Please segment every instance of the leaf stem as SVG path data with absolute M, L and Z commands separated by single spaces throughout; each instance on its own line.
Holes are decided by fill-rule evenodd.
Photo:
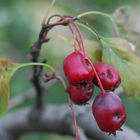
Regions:
M 72 27 L 69 23 L 68 26 L 71 32 L 72 32 L 74 43 L 74 48 L 76 52 L 77 50 L 77 43 L 80 49 L 81 49 L 79 40 L 78 39 L 75 33 L 75 29 L 74 31 Z
M 89 31 L 94 35 L 100 40 L 100 37 L 97 32 L 92 30 L 91 28 L 86 25 L 82 23 L 77 22 L 78 25 L 81 26 Z
M 37 61 L 37 63 L 31 62 L 29 63 L 17 64 L 18 68 L 17 66 L 17 69 L 28 66 L 34 66 L 32 65 L 37 66 L 43 66 L 50 69 L 52 72 L 56 73 L 54 68 L 47 64 L 42 63 L 38 63 Z
M 78 23 L 80 22 L 76 23 L 89 31 L 94 35 L 96 36 L 99 41 L 101 45 L 102 48 L 103 46 L 101 39 L 102 38 L 94 28 L 88 27 L 88 25 L 83 24 L 85 23 Z
M 78 19 L 79 19 L 85 16 L 90 15 L 98 15 L 103 16 L 107 18 L 113 23 L 114 29 L 115 32 L 117 36 L 119 36 L 119 32 L 117 26 L 116 26 L 114 18 L 110 15 L 99 11 L 87 11 L 89 12 L 85 12 L 83 13 L 78 15 L 77 18 Z
M 42 109 L 43 105 L 43 88 L 41 84 L 40 85 L 39 76 L 38 77 L 39 73 L 38 74 L 36 70 L 35 73 L 34 73 L 32 78 L 32 82 L 34 85 L 36 92 L 36 108 L 38 109 Z M 28 66 L 43 66 L 50 69 L 52 72 L 53 70 L 54 75 L 56 73 L 54 69 L 54 68 L 47 64 L 35 62 L 32 62 L 28 63 L 16 64 L 16 66 L 15 71 L 19 69 L 20 68 Z

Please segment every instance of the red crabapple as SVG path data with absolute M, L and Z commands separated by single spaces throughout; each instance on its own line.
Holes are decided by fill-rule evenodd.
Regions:
M 113 90 L 119 85 L 121 81 L 119 73 L 115 68 L 108 64 L 102 63 L 97 63 L 92 66 L 94 66 L 97 73 L 99 77 L 104 89 L 107 90 Z M 93 80 L 95 85 L 99 86 L 98 81 L 96 75 L 94 78 L 94 80 Z
M 98 94 L 95 99 L 92 106 L 92 112 L 99 127 L 102 131 L 107 132 L 110 134 L 116 134 L 116 130 L 121 130 L 121 126 L 125 123 L 126 119 L 126 114 L 125 107 L 122 102 L 119 96 L 115 94 L 112 92 L 105 92 L 104 94 L 102 93 Z
M 80 83 L 81 81 L 90 82 L 93 80 L 94 74 L 92 67 L 89 61 L 88 62 L 88 58 L 85 58 L 84 54 L 83 53 L 79 51 L 76 51 L 72 53 L 65 58 L 63 67 L 64 71 L 65 74 L 70 84 L 72 84 L 72 85 Z

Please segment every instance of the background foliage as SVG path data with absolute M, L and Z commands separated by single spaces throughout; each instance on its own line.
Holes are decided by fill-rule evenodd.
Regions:
M 29 50 L 31 46 L 37 38 L 39 32 L 42 19 L 45 14 L 47 8 L 50 1 L 42 0 L 39 1 L 35 0 L 0 0 L 0 59 L 7 59 L 11 60 L 15 62 L 28 62 L 27 55 Z M 83 0 L 58 0 L 55 5 L 51 13 L 56 13 L 72 15 L 76 15 L 86 11 L 97 10 L 109 13 L 113 13 L 115 9 L 121 6 L 126 6 L 136 7 L 140 4 L 140 0 L 116 0 L 118 1 L 111 0 L 105 1 L 107 0 L 87 0 L 89 1 Z M 59 39 L 55 39 L 46 45 L 43 46 L 42 53 L 40 60 L 47 57 L 49 61 L 48 63 L 52 65 L 63 75 L 62 71 L 62 66 L 63 60 L 66 54 L 70 53 L 71 49 L 70 45 L 58 40 Z M 26 81 L 29 81 L 31 72 L 31 68 L 24 68 L 26 69 L 19 70 L 16 74 L 12 79 L 11 84 L 11 98 L 15 97 L 15 96 L 23 94 L 27 91 L 32 87 L 31 83 Z M 133 98 L 127 99 L 124 95 L 123 97 L 127 110 L 127 125 L 135 130 L 140 134 L 140 120 L 139 122 L 140 114 L 140 102 Z M 55 83 L 54 88 L 50 88 L 45 97 L 46 103 L 53 103 L 58 104 L 67 102 L 67 96 L 64 92 L 62 87 L 59 83 Z M 112 37 L 112 33 L 110 29 L 112 26 L 107 19 L 96 17 L 92 19 L 89 18 L 90 22 L 97 30 L 100 34 L 106 37 Z M 57 135 L 47 134 L 33 133 L 35 134 L 28 134 L 22 137 L 21 140 L 40 140 L 38 139 L 44 140 L 48 139 L 59 140 L 72 140 L 72 138 L 67 136 L 63 137 Z M 50 36 L 55 34 L 68 35 L 68 30 L 64 28 L 59 27 L 54 30 L 50 33 Z M 17 108 L 25 107 L 34 103 L 33 101 L 30 101 L 25 104 Z M 83 35 L 88 35 L 88 38 L 93 38 L 88 34 L 83 31 Z M 58 50 L 63 50 L 61 52 Z

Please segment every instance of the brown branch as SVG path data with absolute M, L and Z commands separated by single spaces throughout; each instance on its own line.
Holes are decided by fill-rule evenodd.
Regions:
M 26 109 L 15 112 L 10 113 L 3 117 L 0 121 L 0 140 L 16 140 L 24 134 L 26 133 L 39 131 L 40 132 L 49 132 L 56 133 L 64 135 L 72 135 L 73 137 L 72 126 L 71 112 L 68 106 L 63 105 L 59 106 L 47 105 L 47 107 L 43 109 L 41 113 L 37 110 Z M 93 139 L 100 140 L 139 140 L 140 136 L 135 132 L 131 129 L 125 126 L 123 128 L 124 131 L 120 132 L 117 133 L 117 137 L 111 136 L 100 131 L 90 111 L 90 106 L 84 106 L 82 107 L 76 106 L 76 110 L 78 119 L 78 123 L 83 132 L 81 133 L 85 132 L 85 136 L 86 136 Z
M 27 109 L 19 111 L 15 113 L 11 113 L 9 114 L 1 120 L 0 121 L 0 136 L 1 140 L 15 140 L 19 137 L 26 133 L 34 131 L 39 131 L 44 132 L 46 131 L 61 134 L 65 134 L 74 136 L 75 131 L 74 131 L 71 118 L 71 113 L 68 107 L 66 106 L 48 106 L 48 107 L 41 111 L 43 111 L 44 112 L 39 112 L 35 110 L 30 111 L 30 109 L 27 110 Z M 112 137 L 114 136 L 109 136 L 106 134 L 100 131 L 93 117 L 89 111 L 91 110 L 89 106 L 83 106 L 85 107 L 78 106 L 77 105 L 75 109 L 76 109 L 79 127 L 79 139 L 82 140 L 88 140 L 88 138 L 93 138 L 97 140 L 129 140 L 133 139 L 138 140 L 140 139 L 140 136 L 137 134 L 131 129 L 125 126 L 123 127 L 124 131 L 122 132 L 118 132 L 117 134 L 117 138 Z M 23 96 L 15 97 L 17 98 L 11 100 L 10 103 L 10 109 L 27 101 L 35 97 L 34 91 L 30 91 Z M 122 87 L 119 87 L 115 92 L 116 94 L 120 95 L 124 92 L 123 91 Z M 45 89 L 47 89 L 53 85 L 55 81 L 50 81 L 52 82 L 48 83 Z M 36 116 L 37 117 L 32 117 L 32 116 Z M 31 116 L 29 115 L 32 114 Z
M 57 21 L 54 23 L 48 23 L 47 21 L 47 24 L 42 24 L 42 27 L 38 37 L 38 39 L 33 45 L 29 54 L 29 57 L 32 62 L 39 62 L 38 59 L 39 58 L 42 45 L 44 43 L 48 42 L 49 40 L 47 36 L 48 32 L 54 27 L 61 25 L 63 26 L 67 26 L 69 23 L 74 22 L 75 18 L 71 17 L 66 17 L 64 16 L 63 18 L 58 21 Z M 41 109 L 43 108 L 43 96 L 44 90 L 42 85 L 41 84 L 40 77 L 42 70 L 43 69 L 39 66 L 34 65 L 33 68 L 33 72 L 31 80 L 33 85 L 35 89 L 36 95 L 36 108 Z M 54 16 L 53 14 L 52 18 Z M 60 17 L 62 17 L 61 14 Z M 50 16 L 49 20 L 51 18 Z

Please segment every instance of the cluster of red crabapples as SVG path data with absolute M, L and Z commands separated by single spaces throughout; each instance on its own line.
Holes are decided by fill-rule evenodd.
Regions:
M 121 127 L 125 122 L 126 119 L 126 115 L 125 108 L 119 96 L 112 92 L 119 85 L 121 81 L 119 73 L 113 66 L 101 62 L 99 63 L 93 64 L 90 59 L 86 53 L 83 45 L 82 41 L 81 33 L 79 38 L 81 39 L 78 43 L 78 38 L 79 37 L 74 36 L 76 41 L 75 42 L 77 41 L 74 45 L 75 50 L 65 58 L 63 66 L 64 72 L 66 77 L 68 81 L 68 93 L 70 98 L 75 104 L 82 105 L 87 103 L 91 98 L 94 91 L 94 85 L 98 86 L 101 90 L 101 91 L 95 98 L 92 105 L 92 112 L 95 119 L 99 127 L 102 131 L 107 132 L 110 134 L 116 135 L 116 131 L 118 130 L 122 130 Z M 78 44 L 79 45 L 79 49 L 77 49 Z M 74 32 L 73 29 L 72 32 Z
M 91 65 L 90 60 L 82 53 L 84 52 L 76 51 L 66 57 L 64 61 L 64 72 L 66 76 L 69 83 L 68 86 L 68 91 L 70 99 L 76 104 L 80 105 L 85 104 L 91 99 L 94 89 L 94 85 L 95 85 L 102 89 L 100 93 L 96 96 L 92 106 L 92 111 L 96 121 L 99 127 L 102 131 L 110 133 L 115 135 L 117 129 L 118 130 L 122 130 L 120 127 L 125 123 L 126 117 L 125 108 L 119 96 L 113 93 L 112 90 L 113 90 L 119 85 L 120 81 L 120 77 L 118 72 L 111 65 L 103 63 L 98 63 Z

